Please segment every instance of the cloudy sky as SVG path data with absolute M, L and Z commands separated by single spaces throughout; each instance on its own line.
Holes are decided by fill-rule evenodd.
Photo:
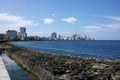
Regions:
M 27 31 L 28 35 L 46 36 L 50 36 L 51 32 L 55 32 L 64 36 L 72 36 L 72 34 L 77 33 L 81 35 L 86 35 L 94 38 L 98 40 L 120 40 L 120 0 L 0 0 L 0 33 L 5 33 L 8 29 L 12 30 L 14 29 L 18 31 L 19 31 L 19 27 L 23 26 L 27 28 Z

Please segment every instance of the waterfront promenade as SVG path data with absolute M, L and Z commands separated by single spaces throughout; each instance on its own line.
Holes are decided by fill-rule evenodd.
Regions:
M 10 80 L 10 76 L 9 75 L 6 68 L 1 56 L 0 57 L 0 80 Z

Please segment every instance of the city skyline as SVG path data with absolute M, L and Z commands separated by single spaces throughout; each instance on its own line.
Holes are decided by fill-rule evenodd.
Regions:
M 75 0 L 77 1 L 69 0 L 44 0 L 38 0 L 34 1 L 30 0 L 17 0 L 10 1 L 12 0 L 6 0 L 8 1 L 1 0 L 0 3 L 0 33 L 4 33 L 8 30 L 10 29 L 19 31 L 19 27 L 23 26 L 27 28 L 27 33 L 29 33 L 28 36 L 34 35 L 41 36 L 51 36 L 49 35 L 53 32 L 55 32 L 58 34 L 67 36 L 71 36 L 75 33 L 81 34 L 82 35 L 86 35 L 96 39 L 97 40 L 120 40 L 120 37 L 117 35 L 120 34 L 120 9 L 119 11 L 120 4 L 119 6 L 120 2 L 119 0 L 99 0 L 101 1 L 93 0 Z
M 41 40 L 39 41 L 43 40 L 41 41 L 46 40 L 44 41 L 48 40 L 46 41 L 50 40 L 48 41 L 55 40 L 95 40 L 95 39 L 89 36 L 85 35 L 81 35 L 77 33 L 72 34 L 72 36 L 66 36 L 55 33 L 57 32 L 52 32 L 50 36 L 46 37 L 48 36 L 43 36 L 43 37 L 35 35 L 27 36 L 28 33 L 26 33 L 26 27 L 20 27 L 19 32 L 18 32 L 15 30 L 10 30 L 10 29 L 5 32 L 7 33 L 0 33 L 0 41 L 3 41 L 1 40 L 6 41 L 26 41 L 37 40 Z

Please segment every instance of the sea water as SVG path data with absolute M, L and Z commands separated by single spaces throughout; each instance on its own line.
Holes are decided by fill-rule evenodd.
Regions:
M 120 59 L 120 40 L 88 40 L 84 41 L 78 40 L 80 41 L 23 41 L 13 42 L 13 44 L 20 46 L 21 46 L 32 49 L 40 51 L 48 52 L 49 53 L 53 53 L 65 55 L 72 55 L 74 56 L 89 57 L 101 58 L 108 59 L 112 59 L 112 60 L 116 59 Z

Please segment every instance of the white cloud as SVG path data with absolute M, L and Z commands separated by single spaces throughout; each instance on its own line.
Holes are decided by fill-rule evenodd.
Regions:
M 92 25 L 94 26 L 85 26 L 85 29 L 90 30 L 98 30 L 102 28 L 100 26 L 96 26 Z
M 20 16 L 16 16 L 6 13 L 0 13 L 0 22 L 1 20 L 0 27 L 3 29 L 0 29 L 0 32 L 3 32 L 9 29 L 17 29 L 22 26 L 26 26 L 25 27 L 29 26 L 33 25 L 31 26 L 36 25 L 38 24 L 36 23 L 35 22 L 31 20 L 27 20 Z
M 119 21 L 120 23 L 120 16 L 102 16 L 109 19 L 111 19 L 117 21 Z
M 22 17 L 10 15 L 7 13 L 0 13 L 0 21 L 11 22 L 17 22 L 21 20 L 22 18 Z
M 104 26 L 106 28 L 114 30 L 116 29 L 116 30 L 120 29 L 120 23 L 117 23 L 113 24 L 105 24 L 100 26 Z
M 45 24 L 50 24 L 54 22 L 54 19 L 50 18 L 47 18 L 43 19 L 43 20 Z
M 95 26 L 97 25 L 84 26 L 84 28 L 82 32 L 87 33 L 92 33 L 99 34 L 108 33 L 112 34 L 110 33 L 115 33 L 116 31 L 120 31 L 120 24 L 118 23 L 114 24 L 107 24 L 99 25 Z
M 92 33 L 101 31 L 105 31 L 105 28 L 101 27 L 103 26 L 94 25 L 90 25 L 88 26 L 84 26 L 83 30 L 81 31 L 84 33 Z
M 98 32 L 96 31 L 101 32 L 99 31 L 104 32 L 114 32 L 119 30 L 120 32 L 120 16 L 101 16 L 107 19 L 111 19 L 111 20 L 115 21 L 115 23 L 111 23 L 96 25 L 98 26 L 94 25 L 84 26 L 84 31 L 87 32 Z
M 77 19 L 73 17 L 69 17 L 67 18 L 63 18 L 62 21 L 64 21 L 68 23 L 74 23 L 78 20 Z
M 105 18 L 110 19 L 116 22 L 114 23 L 110 24 L 112 23 L 100 25 L 103 26 L 109 29 L 114 30 L 119 30 L 120 28 L 120 16 L 102 16 Z

